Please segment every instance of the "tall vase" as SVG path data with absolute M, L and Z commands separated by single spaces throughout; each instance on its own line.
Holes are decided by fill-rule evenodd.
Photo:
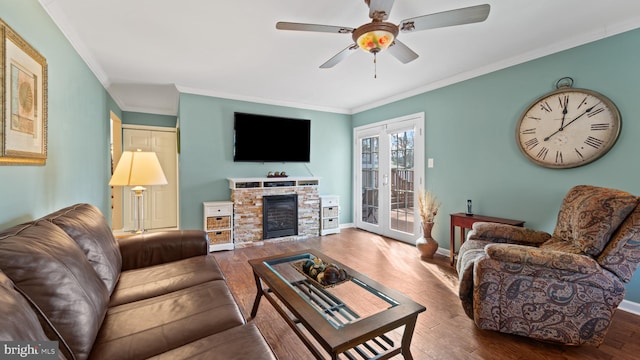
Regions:
M 424 259 L 432 259 L 439 246 L 438 242 L 432 238 L 431 233 L 434 223 L 432 222 L 427 222 L 422 224 L 423 235 L 416 241 L 416 246 L 420 252 L 421 258 Z

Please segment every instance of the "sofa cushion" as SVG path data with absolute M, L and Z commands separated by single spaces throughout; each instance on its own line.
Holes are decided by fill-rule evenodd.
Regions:
M 640 207 L 636 207 L 636 209 L 631 213 L 614 234 L 611 240 L 599 257 L 597 261 L 601 266 L 614 273 L 623 281 L 627 283 L 630 281 L 640 262 L 640 239 L 638 235 L 640 232 Z
M 186 259 L 138 269 L 127 270 L 122 272 L 118 283 L 111 297 L 109 305 L 110 307 L 165 294 L 213 280 L 221 280 L 225 278 L 213 256 L 198 256 Z
M 95 343 L 91 355 L 91 359 L 141 359 L 160 354 L 185 345 L 191 342 L 245 323 L 244 318 L 224 280 L 216 280 L 173 292 L 168 294 L 113 307 L 109 309 Z
M 16 226 L 0 233 L 0 268 L 14 283 L 16 287 L 26 294 L 48 319 L 71 349 L 77 359 L 86 359 L 88 356 L 107 309 L 108 293 L 106 286 L 92 268 L 80 247 L 60 228 L 48 221 L 43 220 Z M 55 334 L 43 324 L 47 337 L 54 339 Z
M 89 204 L 76 204 L 53 213 L 43 218 L 52 222 L 61 228 L 72 238 L 76 241 L 85 254 L 91 265 L 106 285 L 111 294 L 117 282 L 121 270 L 122 262 L 120 250 L 117 242 L 106 220 L 97 207 Z
M 216 334 L 206 337 L 183 346 L 151 358 L 149 359 L 158 360 L 172 360 L 176 359 L 205 360 L 215 359 L 236 360 L 273 360 L 277 359 L 269 346 L 253 322 L 244 325 L 232 328 Z
M 576 242 L 571 242 L 553 237 L 547 241 L 538 248 L 553 251 L 558 251 L 568 253 L 584 255 L 584 251 L 580 248 Z
M 0 271 L 0 341 L 9 341 L 34 342 L 51 341 L 47 336 L 40 323 L 38 317 L 31 307 L 27 300 L 14 288 L 14 284 L 5 274 Z M 67 359 L 59 349 L 54 349 L 57 353 L 59 359 Z
M 587 254 L 595 256 L 601 253 L 610 239 L 612 234 L 638 204 L 638 197 L 623 191 L 586 185 L 579 185 L 571 189 L 565 197 L 558 215 L 557 223 L 553 236 L 566 241 L 573 242 Z
M 0 271 L 0 341 L 5 341 L 18 340 L 22 341 L 43 340 L 49 340 L 45 334 L 37 316 L 24 297 L 14 289 L 13 283 L 5 274 Z

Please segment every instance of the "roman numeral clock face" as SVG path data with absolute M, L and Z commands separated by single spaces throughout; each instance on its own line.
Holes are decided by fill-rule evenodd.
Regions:
M 613 102 L 601 94 L 590 90 L 568 88 L 558 90 L 548 94 L 537 100 L 523 113 L 516 127 L 516 137 L 518 145 L 525 156 L 536 164 L 551 168 L 572 168 L 587 164 L 597 159 L 606 153 L 615 143 L 620 132 L 621 122 L 619 111 Z

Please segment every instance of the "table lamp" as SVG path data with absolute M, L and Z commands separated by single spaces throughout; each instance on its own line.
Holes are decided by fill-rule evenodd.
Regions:
M 144 152 L 139 149 L 136 151 L 124 151 L 115 169 L 109 184 L 111 186 L 133 186 L 132 191 L 134 194 L 134 221 L 136 228 L 134 231 L 136 234 L 144 232 L 144 207 L 143 198 L 145 186 L 158 185 L 166 185 L 168 183 L 155 152 Z

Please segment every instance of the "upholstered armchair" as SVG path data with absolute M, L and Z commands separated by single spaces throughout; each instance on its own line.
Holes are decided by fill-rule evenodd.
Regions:
M 615 311 L 624 297 L 625 291 L 624 283 L 629 282 L 640 261 L 640 209 L 638 197 L 622 191 L 585 185 L 580 185 L 571 189 L 563 200 L 553 235 L 541 231 L 492 223 L 475 223 L 459 252 L 457 267 L 460 281 L 459 294 L 464 310 L 479 328 L 526 336 L 536 339 L 573 345 L 585 344 L 599 346 L 604 339 Z

